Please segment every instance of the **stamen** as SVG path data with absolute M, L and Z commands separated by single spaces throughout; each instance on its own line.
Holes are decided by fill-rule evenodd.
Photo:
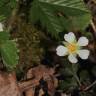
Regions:
M 69 53 L 72 53 L 76 52 L 77 48 L 77 45 L 75 44 L 68 44 L 67 48 L 68 48 Z

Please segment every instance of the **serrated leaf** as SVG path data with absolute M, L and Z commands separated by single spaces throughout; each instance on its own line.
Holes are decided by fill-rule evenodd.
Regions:
M 31 10 L 30 15 L 31 20 L 33 23 L 39 20 L 40 20 L 43 27 L 43 28 L 46 27 L 47 27 L 48 32 L 52 32 L 51 33 L 52 36 L 56 36 L 58 34 L 56 33 L 62 32 L 63 28 L 64 29 L 62 25 L 61 27 L 60 20 L 59 21 L 57 16 L 55 16 L 54 12 L 55 11 L 50 9 L 53 9 L 52 6 L 48 5 L 50 6 L 47 5 L 46 7 L 46 4 L 44 4 L 39 1 L 35 1 L 32 5 L 32 6 Z M 38 13 L 39 10 L 39 15 Z M 37 6 L 34 6 L 35 5 Z
M 3 61 L 5 65 L 8 69 L 12 69 L 15 68 L 18 63 L 18 59 L 17 50 L 16 44 L 12 41 L 8 41 L 8 39 L 6 42 L 2 44 L 0 50 L 1 48 L 1 54 Z
M 33 23 L 35 23 L 39 20 L 41 21 L 42 25 L 46 27 L 49 33 L 54 36 L 57 36 L 59 32 L 63 32 L 61 31 L 68 29 L 68 31 L 73 29 L 71 28 L 74 28 L 74 30 L 77 26 L 77 30 L 82 30 L 83 28 L 83 31 L 88 24 L 89 24 L 90 20 L 90 13 L 85 6 L 83 0 L 34 0 L 32 4 L 32 6 L 30 12 L 30 18 Z M 56 15 L 60 14 L 59 15 L 59 16 Z M 64 17 L 66 16 L 67 18 Z M 61 18 L 62 17 L 64 18 Z

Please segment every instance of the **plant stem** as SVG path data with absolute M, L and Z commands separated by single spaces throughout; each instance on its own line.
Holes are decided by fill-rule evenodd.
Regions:
M 75 74 L 74 73 L 74 77 L 79 85 L 80 87 L 81 85 L 81 83 L 77 75 Z
M 93 28 L 94 32 L 96 32 L 96 28 L 94 23 L 93 20 L 90 20 L 91 27 Z
M 73 67 L 74 64 L 72 64 L 72 69 L 73 75 L 77 82 L 80 87 L 81 85 L 81 83 L 77 75 L 77 74 L 74 69 L 74 65 Z

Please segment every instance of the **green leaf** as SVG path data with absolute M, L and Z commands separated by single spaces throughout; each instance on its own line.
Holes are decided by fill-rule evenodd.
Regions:
M 76 30 L 83 30 L 87 27 L 90 22 L 91 15 L 89 14 L 86 14 L 82 15 L 82 17 L 80 16 L 76 17 L 78 18 L 75 17 L 74 16 L 70 22 L 72 22 L 72 24 L 71 28 L 68 29 L 73 29 L 74 28 Z
M 7 32 L 4 31 L 0 32 L 0 43 L 5 42 L 3 41 L 9 40 L 10 34 Z
M 6 41 L 6 42 L 2 44 L 0 50 L 1 48 L 1 54 L 3 61 L 5 65 L 8 69 L 12 69 L 15 68 L 18 63 L 18 59 L 17 50 L 16 44 L 12 41 Z
M 78 85 L 74 77 L 70 78 L 66 78 L 66 80 L 61 80 L 60 83 L 60 89 L 64 90 L 69 89 L 73 89 L 77 87 Z
M 59 71 L 65 76 L 73 76 L 72 72 L 73 71 L 69 69 L 71 68 L 66 68 Z
M 90 13 L 85 6 L 83 2 L 83 0 L 34 0 L 32 4 L 32 6 L 30 12 L 30 18 L 33 23 L 35 23 L 40 20 L 40 21 L 44 28 L 45 27 L 46 27 L 49 33 L 54 36 L 58 36 L 59 32 L 61 32 L 67 29 L 69 30 L 67 31 L 71 31 L 71 30 L 76 28 L 77 27 L 76 31 L 77 30 L 81 30 L 85 28 L 89 23 L 91 18 Z
M 2 15 L 0 15 L 0 22 L 4 20 L 6 18 Z
M 30 18 L 33 23 L 37 22 L 39 19 L 41 21 L 43 28 L 47 27 L 48 32 L 51 32 L 51 35 L 56 37 L 57 33 L 62 32 L 64 28 L 63 27 L 62 25 L 61 27 L 60 20 L 59 21 L 57 15 L 56 17 L 53 9 L 52 11 L 53 7 L 54 6 L 47 5 L 45 2 L 45 4 L 38 0 L 36 2 L 35 0 L 33 4 L 32 2 L 32 6 L 30 14 Z M 37 6 L 34 6 L 35 5 Z
M 84 83 L 83 84 L 91 83 L 90 82 L 90 77 L 88 71 L 84 70 L 83 69 L 80 73 L 80 81 Z
M 12 14 L 11 13 L 12 9 L 16 7 L 16 0 L 0 0 L 0 15 L 1 15 L 7 18 L 8 17 Z

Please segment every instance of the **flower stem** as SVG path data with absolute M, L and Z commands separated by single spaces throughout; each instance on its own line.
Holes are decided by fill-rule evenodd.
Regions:
M 72 68 L 73 76 L 76 80 L 79 86 L 81 86 L 81 83 L 78 77 L 73 65 L 75 64 L 72 64 Z
M 74 73 L 74 78 L 75 78 L 79 86 L 81 86 L 81 83 L 77 75 L 75 74 Z

